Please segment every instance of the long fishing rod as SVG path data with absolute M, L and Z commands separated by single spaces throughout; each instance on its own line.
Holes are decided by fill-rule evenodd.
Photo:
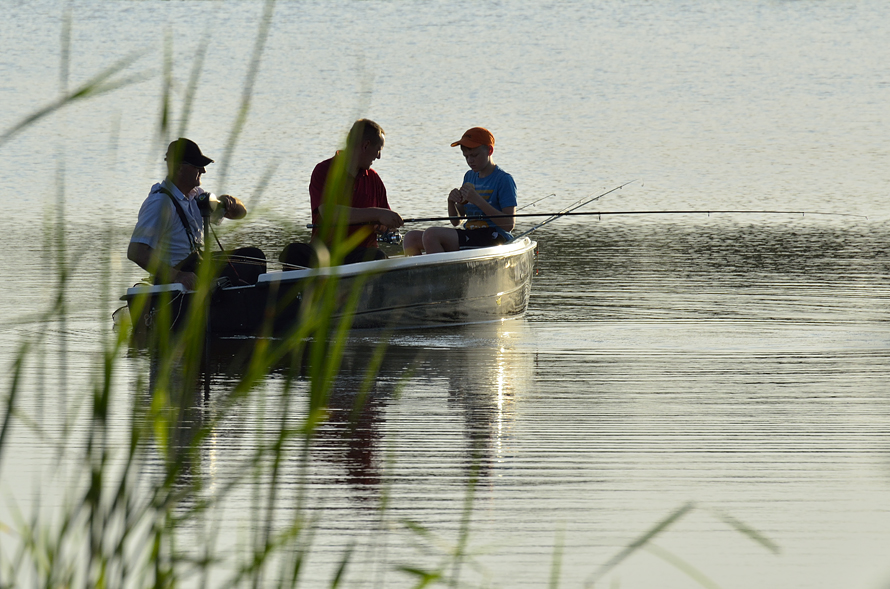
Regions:
M 682 214 L 766 214 L 807 215 L 820 215 L 854 217 L 868 219 L 866 215 L 847 213 L 785 210 L 648 210 L 644 211 L 586 211 L 578 212 L 572 211 L 556 213 L 534 213 L 507 215 L 497 215 L 465 217 L 434 217 L 419 219 L 407 219 L 403 222 L 422 222 L 443 221 L 455 219 L 466 219 L 471 220 L 488 218 L 492 219 L 512 217 L 535 217 L 552 216 L 556 218 L 564 216 L 602 216 L 635 215 Z
M 467 220 L 509 218 L 514 217 L 550 217 L 557 218 L 567 216 L 597 216 L 642 215 L 689 214 L 759 214 L 814 215 L 852 217 L 868 219 L 867 215 L 848 213 L 812 211 L 776 210 L 647 210 L 643 211 L 585 211 L 579 212 L 571 211 L 555 213 L 530 213 L 506 215 L 470 216 L 472 217 L 450 216 L 403 219 L 404 223 L 445 221 L 466 219 Z M 312 228 L 317 225 L 308 224 L 306 228 Z M 358 225 L 369 225 L 374 223 L 363 223 Z
M 517 211 L 521 211 L 522 210 L 530 207 L 548 198 L 555 196 L 555 193 L 552 193 L 548 195 L 538 199 L 519 208 Z
M 579 199 L 561 211 L 553 213 L 531 213 L 504 215 L 456 216 L 416 218 L 402 219 L 403 224 L 411 223 L 445 221 L 466 219 L 467 220 L 489 219 L 515 217 L 553 217 L 553 219 L 569 214 L 577 209 L 624 187 L 637 180 L 632 180 L 587 200 Z M 349 226 L 374 225 L 377 223 L 371 222 L 363 222 L 359 223 L 353 223 Z M 306 228 L 313 228 L 320 227 L 320 224 L 307 224 Z M 532 204 L 555 195 L 551 194 L 530 204 Z M 542 226 L 550 221 L 548 220 L 538 226 Z

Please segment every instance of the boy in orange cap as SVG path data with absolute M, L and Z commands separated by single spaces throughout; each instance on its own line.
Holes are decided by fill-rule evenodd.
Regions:
M 444 227 L 432 227 L 425 230 L 408 232 L 404 239 L 405 255 L 418 255 L 423 249 L 427 254 L 458 250 L 465 246 L 485 247 L 511 241 L 516 205 L 516 186 L 512 176 L 496 165 L 492 159 L 495 140 L 490 131 L 481 127 L 475 127 L 466 131 L 458 142 L 451 143 L 452 147 L 460 146 L 463 155 L 470 169 L 465 175 L 462 187 L 451 190 L 447 199 L 448 215 L 452 217 L 451 224 L 457 227 L 460 223 L 459 217 L 468 217 L 461 230 Z

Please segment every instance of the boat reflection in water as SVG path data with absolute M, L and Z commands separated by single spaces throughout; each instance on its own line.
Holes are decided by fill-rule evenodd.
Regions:
M 375 338 L 353 339 L 344 354 L 343 367 L 331 393 L 329 420 L 318 431 L 317 446 L 322 456 L 345 466 L 347 483 L 363 498 L 375 497 L 387 468 L 416 477 L 435 477 L 449 471 L 461 487 L 468 475 L 483 476 L 510 450 L 509 440 L 521 393 L 529 389 L 534 378 L 533 355 L 529 349 L 528 325 L 523 319 L 431 331 L 398 333 L 387 342 L 384 360 L 364 400 L 360 390 L 368 360 L 378 342 Z
M 391 336 L 373 332 L 353 332 L 345 346 L 339 371 L 329 394 L 327 418 L 317 427 L 312 440 L 307 473 L 310 488 L 349 487 L 352 498 L 375 508 L 390 474 L 411 472 L 413 477 L 435 477 L 447 471 L 460 487 L 466 484 L 467 476 L 484 477 L 510 448 L 511 433 L 520 396 L 532 386 L 534 371 L 528 324 L 523 318 L 437 330 L 401 331 Z M 245 456 L 274 441 L 282 411 L 288 412 L 289 427 L 300 427 L 307 416 L 309 384 L 302 375 L 293 379 L 290 403 L 284 402 L 288 367 L 277 366 L 253 395 L 245 399 L 236 414 L 212 424 L 194 454 L 209 485 L 222 484 L 230 477 L 237 476 Z M 215 340 L 209 400 L 204 398 L 198 385 L 191 398 L 195 404 L 183 413 L 171 438 L 184 450 L 204 423 L 210 425 L 216 412 L 244 374 L 254 340 Z M 292 441 L 286 452 L 294 467 L 300 458 L 300 443 Z M 384 352 L 376 374 L 367 373 L 382 345 Z

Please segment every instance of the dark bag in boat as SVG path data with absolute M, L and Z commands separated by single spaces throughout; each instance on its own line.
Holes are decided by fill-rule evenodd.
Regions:
M 267 267 L 265 254 L 257 247 L 245 247 L 236 249 L 230 252 L 214 252 L 214 259 L 224 262 L 221 275 L 227 277 L 236 285 L 251 285 L 256 284 L 260 275 L 266 273 Z
M 196 273 L 202 259 L 201 252 L 195 251 L 173 267 L 179 271 Z
M 311 243 L 294 242 L 286 246 L 279 256 L 279 261 L 286 265 L 285 270 L 300 268 L 316 268 L 320 266 L 318 251 Z M 368 261 L 387 259 L 386 254 L 378 248 L 371 248 L 359 246 L 344 257 L 343 264 L 350 264 Z
M 295 267 L 305 268 L 318 267 L 318 256 L 316 250 L 310 244 L 299 242 L 294 242 L 287 245 L 282 251 L 279 256 L 279 261 L 285 264 L 285 270 L 291 270 Z
M 213 258 L 215 262 L 222 264 L 220 271 L 220 277 L 227 277 L 233 286 L 257 284 L 258 276 L 266 272 L 267 266 L 265 254 L 259 248 L 251 247 L 246 247 L 227 252 L 213 252 Z M 200 252 L 194 252 L 174 267 L 179 271 L 196 273 L 202 259 Z

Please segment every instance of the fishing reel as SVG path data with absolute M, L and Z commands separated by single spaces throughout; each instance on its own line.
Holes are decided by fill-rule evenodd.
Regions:
M 224 214 L 226 208 L 224 202 L 219 200 L 215 194 L 208 192 L 202 192 L 194 198 L 203 217 L 209 217 L 221 207 L 223 214 Z
M 397 230 L 392 231 L 386 231 L 386 232 L 377 234 L 377 243 L 402 244 L 402 234 Z

